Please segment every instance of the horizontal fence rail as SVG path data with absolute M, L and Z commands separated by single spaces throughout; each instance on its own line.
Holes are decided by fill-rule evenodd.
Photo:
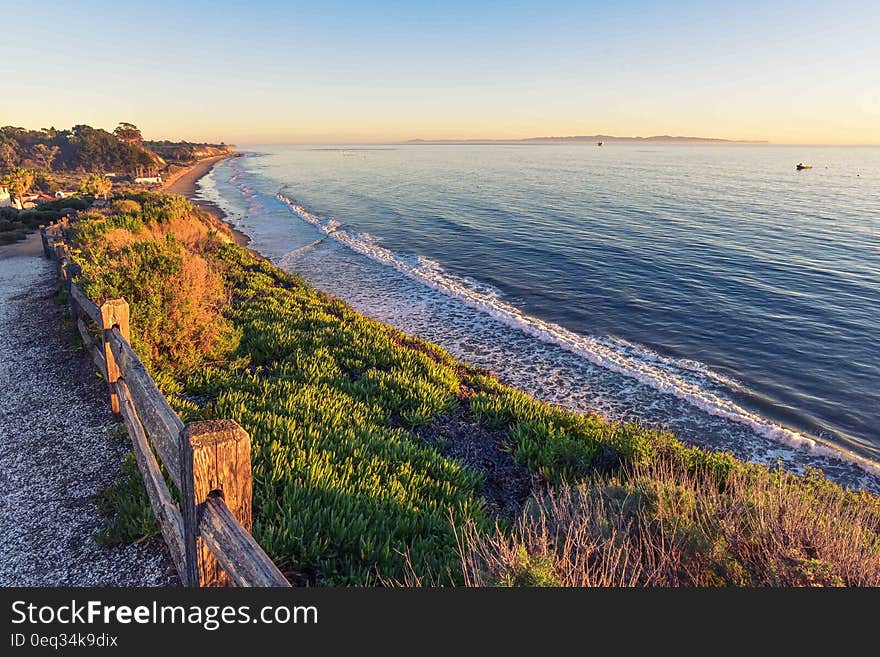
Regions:
M 104 330 L 109 351 L 120 373 L 125 372 L 123 378 L 130 391 L 133 403 L 138 410 L 138 415 L 171 479 L 179 489 L 182 481 L 180 469 L 179 437 L 184 425 L 151 378 L 143 365 L 117 327 Z
M 239 523 L 221 498 L 209 497 L 204 503 L 201 517 L 199 521 L 199 531 L 204 541 L 234 586 L 245 587 L 267 587 L 278 586 L 278 569 L 256 542 L 250 533 Z
M 71 319 L 95 365 L 108 384 L 111 409 L 122 417 L 132 442 L 133 451 L 159 527 L 183 586 L 287 587 L 291 585 L 252 536 L 252 484 L 249 435 L 233 420 L 204 421 L 184 424 L 158 388 L 130 344 L 129 306 L 124 299 L 109 300 L 99 306 L 85 295 L 74 280 L 81 271 L 72 259 L 64 237 L 69 226 L 67 218 L 39 228 L 45 256 L 58 262 L 58 275 L 67 294 Z M 162 467 L 179 495 L 178 504 L 163 473 Z

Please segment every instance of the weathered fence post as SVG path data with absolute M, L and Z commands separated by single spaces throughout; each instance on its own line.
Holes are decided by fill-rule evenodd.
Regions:
M 50 221 L 46 229 L 47 243 L 47 257 L 52 260 L 55 256 L 55 247 L 54 247 L 57 236 L 56 231 L 55 221 Z
M 57 262 L 57 268 L 59 277 L 64 279 L 65 275 L 64 266 L 64 261 L 66 257 L 66 246 L 63 241 L 56 241 L 54 244 L 55 258 Z
M 54 244 L 54 248 L 57 259 L 60 260 L 65 257 L 66 251 L 65 252 L 66 247 L 65 243 L 61 240 L 57 240 Z
M 81 268 L 78 264 L 73 262 L 68 258 L 65 267 L 65 281 L 68 301 L 71 319 L 75 328 L 79 315 L 76 303 L 72 295 L 72 288 L 74 280 L 81 274 Z
M 39 230 L 43 247 L 44 254 L 47 259 L 51 259 L 51 253 L 46 232 L 46 227 L 43 223 L 39 226 Z
M 107 378 L 109 389 L 112 412 L 118 414 L 120 410 L 118 395 L 116 391 L 116 382 L 120 376 L 120 371 L 110 346 L 108 333 L 118 326 L 121 336 L 130 343 L 129 311 L 129 304 L 123 299 L 108 300 L 100 307 L 102 322 L 102 338 L 107 370 Z
M 219 495 L 238 522 L 250 533 L 252 526 L 252 485 L 249 435 L 233 420 L 215 420 L 190 423 L 185 426 L 180 435 L 180 450 L 181 498 L 188 577 L 192 586 L 226 586 L 230 581 L 208 547 L 199 536 L 199 507 L 210 496 Z

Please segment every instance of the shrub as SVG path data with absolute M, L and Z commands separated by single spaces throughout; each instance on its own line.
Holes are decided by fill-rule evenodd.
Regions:
M 118 214 L 137 215 L 142 211 L 142 207 L 136 200 L 127 198 L 121 198 L 113 202 L 112 207 L 113 211 Z
M 499 529 L 489 536 L 473 526 L 465 531 L 462 553 L 463 578 L 470 585 L 535 585 L 537 577 L 567 586 L 880 586 L 880 508 L 823 480 L 818 487 L 810 479 L 743 464 L 721 477 L 708 469 L 691 470 L 667 454 L 648 465 L 629 466 L 617 474 L 561 486 L 536 498 L 509 533 Z
M 42 204 L 39 209 L 32 209 L 20 211 L 9 207 L 0 208 L 0 243 L 11 243 L 15 241 L 26 239 L 28 234 L 41 225 L 57 220 L 63 216 L 61 212 L 45 209 Z
M 153 223 L 164 224 L 190 217 L 194 212 L 194 207 L 181 195 L 166 195 L 145 193 L 140 195 L 134 196 L 130 200 L 141 201 L 143 218 L 144 223 Z
M 149 369 L 157 373 L 167 370 L 184 373 L 190 371 L 206 361 L 223 360 L 233 352 L 239 337 L 223 314 L 229 307 L 229 296 L 220 273 L 199 254 L 189 250 L 171 234 L 157 240 L 149 232 L 144 213 L 128 212 L 135 207 L 127 202 L 108 212 L 83 212 L 73 226 L 71 244 L 82 268 L 81 287 L 88 296 L 99 303 L 112 298 L 124 298 L 129 301 L 133 329 L 132 342 Z
M 502 585 L 717 585 L 861 584 L 877 582 L 880 499 L 846 491 L 813 472 L 800 478 L 737 461 L 730 455 L 687 446 L 670 435 L 635 424 L 612 423 L 594 414 L 581 415 L 534 399 L 454 359 L 442 349 L 357 314 L 352 309 L 236 245 L 215 240 L 200 214 L 182 199 L 142 193 L 102 211 L 81 213 L 74 228 L 73 249 L 82 266 L 84 291 L 95 300 L 124 296 L 131 305 L 134 346 L 184 420 L 234 418 L 251 435 L 254 484 L 254 536 L 280 567 L 299 581 L 322 584 L 357 584 L 400 581 Z M 512 528 L 490 526 L 481 473 L 441 453 L 443 441 L 423 440 L 418 428 L 459 407 L 459 417 L 474 416 L 474 430 L 501 442 L 493 446 L 536 475 L 535 498 Z M 130 498 L 124 494 L 115 502 L 124 507 Z
M 90 298 L 101 301 L 120 297 L 130 301 L 133 343 L 147 366 L 153 370 L 190 371 L 205 361 L 224 359 L 235 348 L 236 334 L 222 313 L 229 299 L 220 277 L 199 254 L 187 253 L 172 236 L 163 241 L 148 240 L 134 241 L 113 254 L 115 262 L 110 266 L 88 262 L 83 265 L 81 284 L 83 290 Z
M 92 200 L 91 197 L 80 198 L 78 197 L 67 197 L 67 198 L 41 203 L 39 207 L 42 210 L 51 210 L 64 211 L 69 209 L 78 210 L 86 210 L 90 205 Z
M 34 186 L 41 191 L 49 194 L 53 194 L 60 189 L 59 185 L 54 179 L 50 173 L 46 172 L 37 172 L 35 176 Z

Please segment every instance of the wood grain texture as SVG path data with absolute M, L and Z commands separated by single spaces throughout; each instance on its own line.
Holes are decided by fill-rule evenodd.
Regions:
M 246 587 L 290 587 L 289 582 L 256 542 L 250 533 L 241 526 L 226 505 L 224 499 L 219 497 L 210 497 L 200 506 L 199 521 L 199 531 L 201 538 L 213 554 L 233 586 Z
M 188 583 L 184 542 L 183 520 L 180 511 L 175 504 L 137 415 L 125 381 L 119 381 L 117 385 L 121 407 L 121 413 L 132 442 L 139 470 L 148 493 L 153 511 L 178 573 L 184 585 Z
M 81 273 L 81 267 L 77 264 L 68 258 L 63 261 L 63 278 L 65 282 L 68 303 L 70 311 L 71 321 L 76 324 L 80 314 L 79 305 L 73 297 L 72 292 L 74 281 Z
M 76 283 L 72 283 L 70 290 L 71 296 L 77 303 L 81 312 L 89 317 L 90 320 L 100 326 L 102 321 L 101 309 L 96 304 L 86 297 Z
M 183 524 L 184 551 L 186 562 L 186 577 L 187 585 L 193 587 L 204 586 L 200 576 L 199 565 L 199 555 L 200 549 L 198 525 L 198 509 L 199 501 L 195 498 L 193 470 L 193 453 L 186 430 L 182 429 L 179 435 L 179 447 L 180 469 L 182 476 L 178 489 L 180 493 Z
M 229 578 L 209 548 L 199 536 L 196 510 L 212 495 L 219 495 L 245 532 L 249 534 L 252 524 L 252 486 L 249 435 L 233 420 L 214 420 L 189 423 L 181 434 L 180 447 L 182 471 L 187 475 L 181 487 L 187 557 L 196 552 L 198 561 L 199 579 L 202 586 L 225 586 L 229 584 Z
M 107 380 L 110 394 L 111 408 L 114 413 L 120 413 L 120 408 L 115 384 L 120 376 L 120 371 L 110 345 L 109 340 L 114 328 L 118 328 L 120 334 L 127 342 L 130 338 L 129 323 L 129 308 L 127 302 L 123 299 L 116 299 L 105 302 L 101 307 L 101 322 L 103 338 L 104 353 L 107 371 Z
M 40 225 L 39 230 L 44 254 L 47 259 L 51 259 L 52 255 L 48 240 L 46 229 L 46 225 Z
M 95 364 L 102 376 L 106 379 L 106 363 L 101 349 L 96 345 L 95 341 L 82 317 L 78 316 L 76 320 L 76 325 L 83 341 L 84 347 L 91 356 Z
M 149 437 L 169 475 L 176 486 L 181 489 L 179 438 L 183 424 L 147 372 L 145 367 L 119 331 L 111 330 L 107 335 L 112 353 L 129 390 L 140 419 Z
M 89 349 L 95 345 L 95 341 L 86 324 L 81 315 L 78 315 L 76 325 L 83 341 L 85 347 Z

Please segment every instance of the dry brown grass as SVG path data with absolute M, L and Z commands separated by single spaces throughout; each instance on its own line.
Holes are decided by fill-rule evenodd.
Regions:
M 205 362 L 225 358 L 237 344 L 237 335 L 223 314 L 230 304 L 230 296 L 219 269 L 208 262 L 204 255 L 215 243 L 218 234 L 198 210 L 191 207 L 188 213 L 174 215 L 164 221 L 142 221 L 140 216 L 126 215 L 136 211 L 141 205 L 129 199 L 118 199 L 112 206 L 82 214 L 74 227 L 73 246 L 84 275 L 80 282 L 87 294 L 97 301 L 121 297 L 131 300 L 133 342 L 150 370 L 169 369 L 183 374 Z
M 105 248 L 113 252 L 119 252 L 139 239 L 140 233 L 135 233 L 123 228 L 113 228 L 104 233 L 104 238 Z
M 188 250 L 197 253 L 204 253 L 210 246 L 214 237 L 214 230 L 204 221 L 198 209 L 193 209 L 192 214 L 184 217 L 175 218 L 166 223 L 151 223 L 147 225 L 147 235 L 153 239 L 162 240 L 168 235 L 172 235 L 178 240 L 185 245 Z
M 687 472 L 665 460 L 649 466 L 637 467 L 597 481 L 564 486 L 534 502 L 511 530 L 485 535 L 472 526 L 464 531 L 462 557 L 464 578 L 467 585 L 636 586 L 880 586 L 880 523 L 877 508 L 814 476 L 804 480 L 755 467 L 742 467 L 720 479 L 706 472 Z
M 162 363 L 175 369 L 189 370 L 203 360 L 218 357 L 218 347 L 227 344 L 230 326 L 222 317 L 223 309 L 228 306 L 230 299 L 220 274 L 208 264 L 201 255 L 185 251 L 179 271 L 165 273 L 154 272 L 149 284 L 152 288 L 151 297 L 156 300 L 151 309 L 142 309 L 135 305 L 133 319 L 141 320 L 134 326 L 138 333 L 138 346 L 147 353 L 147 362 L 155 364 Z M 126 252 L 122 252 L 119 257 L 125 267 Z
M 122 198 L 114 201 L 111 206 L 113 211 L 117 213 L 136 214 L 140 213 L 142 210 L 141 204 L 134 200 Z

